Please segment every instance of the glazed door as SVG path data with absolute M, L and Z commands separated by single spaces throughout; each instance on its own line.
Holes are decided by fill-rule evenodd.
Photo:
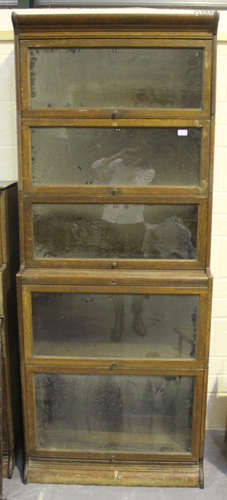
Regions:
M 205 255 L 207 235 L 207 204 L 206 199 L 170 197 L 164 200 L 161 196 L 148 197 L 143 195 L 131 196 L 116 194 L 114 201 L 108 196 L 97 199 L 93 197 L 84 197 L 64 195 L 58 196 L 39 195 L 21 197 L 25 216 L 25 256 L 27 265 L 32 266 L 58 267 L 60 265 L 77 267 L 100 268 L 123 267 L 130 268 L 202 268 L 205 264 Z
M 110 286 L 26 285 L 23 289 L 23 309 L 25 333 L 25 362 L 45 365 L 47 362 L 53 364 L 58 360 L 72 366 L 90 362 L 97 366 L 101 358 L 103 364 L 111 369 L 112 364 L 122 367 L 133 366 L 134 360 L 139 367 L 149 366 L 152 359 L 152 366 L 160 366 L 183 367 L 188 366 L 201 367 L 206 357 L 207 347 L 205 340 L 207 328 L 207 311 L 209 307 L 208 289 L 186 288 L 179 284 L 173 288 L 168 287 L 122 286 Z
M 207 194 L 208 186 L 209 146 L 209 123 L 205 121 L 179 120 L 117 120 L 117 127 L 113 121 L 88 119 L 60 120 L 47 119 L 43 120 L 28 119 L 23 125 L 23 143 L 24 155 L 22 165 L 23 169 L 22 188 L 29 192 L 37 192 L 50 193 L 61 190 L 69 192 L 103 194 L 111 194 L 114 189 L 121 193 L 130 193 L 137 194 L 146 193 L 152 195 L 157 193 L 178 195 L 183 194 Z
M 21 53 L 23 62 L 26 61 L 26 66 L 23 66 L 25 83 L 26 87 L 22 97 L 22 108 L 26 111 L 38 112 L 40 110 L 46 114 L 50 114 L 57 110 L 64 110 L 68 115 L 72 111 L 79 110 L 86 116 L 92 114 L 101 117 L 107 116 L 115 118 L 124 117 L 159 116 L 165 111 L 165 116 L 182 116 L 182 110 L 185 117 L 192 116 L 208 116 L 210 96 L 211 56 L 211 42 L 198 40 L 145 40 L 133 39 L 128 35 L 125 40 L 119 40 L 106 35 L 105 40 L 99 39 L 49 41 L 47 46 L 46 42 L 41 40 L 31 41 L 23 41 Z
M 29 413 L 30 424 L 28 433 L 30 444 L 30 456 L 66 456 L 116 461 L 124 459 L 137 461 L 155 459 L 195 460 L 198 455 L 199 431 L 201 416 L 196 411 L 199 400 L 202 396 L 202 374 L 184 371 L 177 373 L 177 371 L 164 373 L 147 370 L 146 374 L 128 370 L 127 374 L 120 372 L 112 374 L 97 369 L 95 373 L 88 370 L 52 369 L 26 368 L 29 391 L 32 396 Z

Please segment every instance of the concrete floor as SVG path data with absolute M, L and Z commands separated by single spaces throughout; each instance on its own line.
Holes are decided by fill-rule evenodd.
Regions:
M 15 467 L 13 478 L 4 480 L 3 495 L 7 500 L 91 500 L 179 500 L 198 500 L 227 500 L 227 447 L 224 443 L 224 433 L 220 431 L 208 431 L 206 438 L 205 469 L 205 489 L 193 488 L 167 488 L 127 487 L 82 486 L 76 485 L 71 486 L 59 485 L 52 485 L 32 484 L 24 485 L 21 480 L 19 469 L 21 466 L 20 458 L 18 461 L 19 468 Z

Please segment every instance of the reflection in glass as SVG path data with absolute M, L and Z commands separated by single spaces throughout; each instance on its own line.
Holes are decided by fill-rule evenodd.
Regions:
M 31 129 L 32 167 L 32 184 L 95 185 L 186 185 L 199 185 L 200 179 L 201 128 L 191 128 L 183 130 L 186 135 L 179 135 L 182 130 L 177 128 L 79 128 L 67 127 L 63 128 L 36 127 Z
M 201 108 L 203 49 L 193 48 L 137 48 L 30 48 L 30 72 L 31 108 L 190 108 Z
M 161 205 L 119 204 L 33 204 L 33 219 L 34 253 L 35 258 L 117 258 L 180 259 L 194 259 L 196 255 L 197 214 L 198 210 L 197 205 Z
M 42 356 L 117 357 L 154 358 L 195 358 L 195 353 L 197 332 L 198 296 L 194 295 L 133 295 L 82 293 L 32 292 L 32 320 L 33 342 L 33 354 Z
M 191 447 L 193 396 L 193 377 L 177 376 L 91 375 L 40 373 L 35 375 L 36 410 L 37 428 L 37 440 L 39 448 L 90 451 L 164 452 L 188 452 Z

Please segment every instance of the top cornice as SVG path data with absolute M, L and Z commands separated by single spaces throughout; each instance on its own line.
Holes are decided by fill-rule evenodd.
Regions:
M 78 9 L 77 13 L 60 13 L 25 14 L 13 13 L 12 18 L 15 34 L 41 33 L 46 31 L 51 32 L 71 32 L 88 29 L 115 30 L 123 30 L 132 31 L 140 29 L 157 32 L 161 32 L 168 31 L 168 33 L 180 32 L 200 32 L 206 34 L 214 35 L 217 33 L 218 17 L 218 12 L 208 12 L 205 14 L 200 11 L 176 11 L 168 12 L 159 10 L 154 13 L 154 9 L 140 9 L 136 12 L 108 9 L 99 11 L 98 9 Z

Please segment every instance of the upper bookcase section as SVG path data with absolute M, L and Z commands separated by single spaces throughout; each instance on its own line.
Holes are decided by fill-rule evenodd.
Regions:
M 124 13 L 120 11 L 114 14 L 109 11 L 84 13 L 83 9 L 76 14 L 58 14 L 24 15 L 12 14 L 17 44 L 17 63 L 20 69 L 18 76 L 18 102 L 21 112 L 26 116 L 40 116 L 81 117 L 105 118 L 115 120 L 122 118 L 149 118 L 158 117 L 209 118 L 213 85 L 213 41 L 216 35 L 218 15 L 213 13 L 205 15 L 186 13 L 177 15 L 150 12 Z

